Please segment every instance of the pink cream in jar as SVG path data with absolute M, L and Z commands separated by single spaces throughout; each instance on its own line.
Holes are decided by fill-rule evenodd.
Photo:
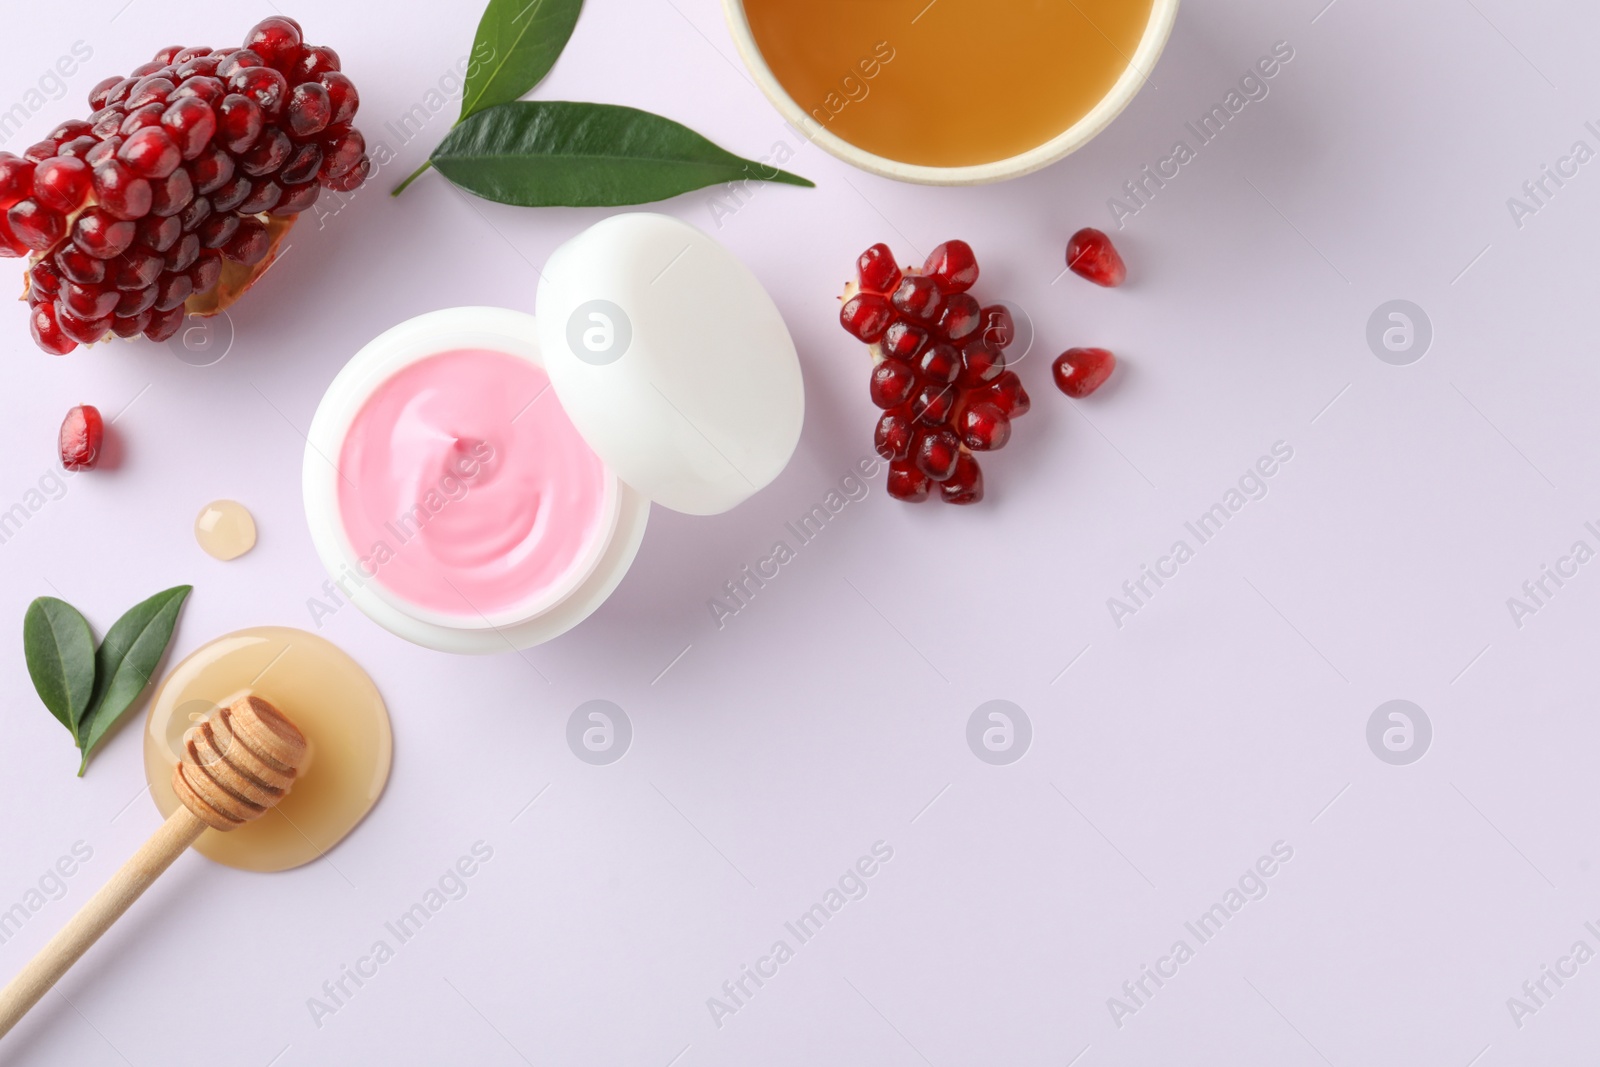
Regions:
M 604 548 L 614 516 L 613 475 L 581 436 L 561 406 L 542 367 L 510 353 L 464 347 L 425 357 L 403 367 L 375 388 L 352 420 L 338 455 L 337 503 L 344 532 L 362 570 L 387 594 L 429 614 L 487 622 L 533 613 L 560 599 L 588 576 Z

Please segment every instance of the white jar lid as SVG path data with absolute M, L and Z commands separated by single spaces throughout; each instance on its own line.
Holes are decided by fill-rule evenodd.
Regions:
M 794 343 L 773 301 L 750 270 L 714 238 L 676 219 L 651 212 L 611 216 L 558 247 L 546 263 L 537 292 L 537 328 L 546 369 L 564 409 L 586 441 L 625 483 L 657 503 L 687 514 L 708 515 L 728 511 L 771 482 L 784 469 L 798 442 L 804 415 L 804 388 Z

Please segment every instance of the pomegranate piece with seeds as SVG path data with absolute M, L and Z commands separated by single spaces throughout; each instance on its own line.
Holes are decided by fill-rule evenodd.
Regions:
M 104 431 L 103 420 L 97 408 L 89 405 L 80 405 L 70 409 L 61 425 L 58 437 L 59 455 L 64 468 L 70 471 L 94 469 L 101 455 Z
M 1103 287 L 1116 287 L 1122 285 L 1126 278 L 1126 266 L 1107 234 L 1097 229 L 1085 228 L 1075 233 L 1068 242 L 1066 253 L 1067 266 L 1075 273 Z
M 349 193 L 372 172 L 364 138 L 352 125 L 360 97 L 333 49 L 305 44 L 297 21 L 274 15 L 249 30 L 244 48 L 166 47 L 126 78 L 105 78 L 89 92 L 90 116 L 65 122 L 21 157 L 0 151 L 0 256 L 29 256 L 26 294 L 34 340 L 47 352 L 59 354 L 115 336 L 163 340 L 179 329 L 185 314 L 208 315 L 221 311 L 266 271 L 297 214 L 310 209 L 323 188 Z M 876 341 L 891 318 L 887 296 L 879 298 L 882 322 L 866 321 L 863 340 Z
M 939 244 L 920 269 L 900 266 L 887 244 L 875 244 L 858 258 L 856 280 L 847 285 L 840 316 L 843 329 L 868 345 L 872 360 L 869 396 L 881 413 L 874 432 L 874 448 L 889 463 L 888 490 L 892 497 L 909 503 L 927 500 L 937 486 L 940 499 L 953 504 L 979 503 L 984 495 L 982 474 L 974 452 L 999 450 L 1010 439 L 1013 420 L 1026 412 L 1030 402 L 1017 376 L 1006 368 L 1004 351 L 1017 335 L 1011 313 L 1001 304 L 984 305 L 968 292 L 978 281 L 979 269 L 973 249 L 961 240 Z
M 1076 399 L 1087 397 L 1101 387 L 1113 372 L 1116 366 L 1116 359 L 1113 353 L 1101 348 L 1071 348 L 1057 358 L 1052 365 L 1053 380 L 1062 393 Z

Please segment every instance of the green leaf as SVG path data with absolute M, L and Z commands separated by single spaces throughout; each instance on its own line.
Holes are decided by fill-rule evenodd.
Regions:
M 96 674 L 94 640 L 90 625 L 74 607 L 55 597 L 39 597 L 26 610 L 23 627 L 24 649 L 27 667 L 35 688 L 46 708 L 78 739 L 80 722 L 92 695 Z
M 466 76 L 459 122 L 486 108 L 519 99 L 546 76 L 570 39 L 581 10 L 583 0 L 490 0 L 479 24 Z
M 171 638 L 181 607 L 192 586 L 182 585 L 157 594 L 130 609 L 108 631 L 96 655 L 96 683 L 92 706 L 80 725 L 81 776 L 93 751 L 144 690 L 160 663 Z
M 484 199 L 521 206 L 613 206 L 658 201 L 698 188 L 738 180 L 762 180 L 811 187 L 806 179 L 729 153 L 687 127 L 663 117 L 628 107 L 591 103 L 534 101 L 506 103 L 476 114 L 453 128 L 430 158 L 433 165 L 453 183 Z

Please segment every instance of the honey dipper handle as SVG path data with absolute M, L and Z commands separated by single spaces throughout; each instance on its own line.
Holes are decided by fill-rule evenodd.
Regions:
M 182 805 L 37 954 L 0 993 L 0 1037 L 4 1037 L 158 877 L 197 839 L 208 826 Z

